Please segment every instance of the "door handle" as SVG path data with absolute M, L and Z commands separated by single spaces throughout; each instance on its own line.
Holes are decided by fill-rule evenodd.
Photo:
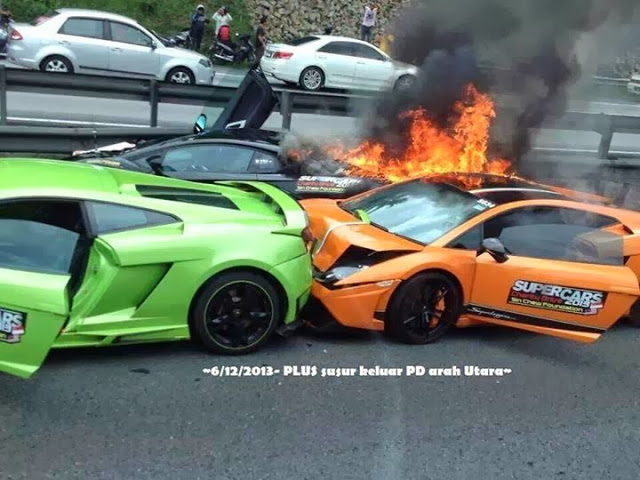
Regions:
M 328 57 L 325 55 L 318 55 L 318 58 L 322 59 L 326 59 Z
M 70 42 L 65 40 L 64 40 L 57 42 L 61 45 L 70 45 Z
M 118 47 L 115 47 L 110 50 L 116 52 L 121 52 L 122 50 L 122 49 Z
M 358 61 L 357 64 L 366 64 L 366 62 Z

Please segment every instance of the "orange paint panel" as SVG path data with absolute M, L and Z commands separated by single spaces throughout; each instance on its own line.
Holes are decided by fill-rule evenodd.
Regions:
M 312 295 L 319 299 L 329 311 L 343 326 L 373 330 L 384 330 L 384 322 L 374 319 L 373 316 L 378 302 L 380 298 L 390 287 L 385 288 L 374 285 L 366 285 L 343 289 L 331 290 L 325 288 L 317 282 L 314 282 L 312 289 Z

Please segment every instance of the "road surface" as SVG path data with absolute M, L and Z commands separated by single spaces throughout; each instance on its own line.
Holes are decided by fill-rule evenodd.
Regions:
M 0 396 L 2 403 L 0 479 L 9 480 L 42 478 L 79 479 L 310 479 L 440 480 L 493 479 L 631 479 L 640 476 L 638 392 L 640 357 L 636 354 L 640 330 L 620 325 L 590 346 L 498 328 L 459 331 L 430 346 L 401 346 L 372 333 L 322 337 L 301 334 L 275 342 L 255 355 L 234 358 L 210 356 L 189 343 L 55 352 L 37 376 L 27 382 L 0 375 Z M 220 365 L 345 367 L 470 366 L 511 368 L 512 373 L 502 377 L 388 377 L 298 378 L 294 377 L 214 378 L 202 369 Z

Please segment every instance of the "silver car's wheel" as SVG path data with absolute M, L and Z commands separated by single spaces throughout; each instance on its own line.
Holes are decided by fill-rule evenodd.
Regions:
M 324 81 L 324 74 L 319 68 L 315 67 L 308 67 L 301 73 L 300 82 L 301 87 L 305 90 L 312 91 L 316 91 L 323 87 Z
M 187 69 L 182 67 L 178 67 L 170 71 L 167 76 L 166 80 L 171 83 L 186 85 L 191 85 L 195 84 L 195 79 L 192 73 Z
M 52 56 L 44 59 L 41 64 L 40 67 L 41 70 L 46 72 L 61 73 L 73 73 L 73 67 L 69 60 L 63 57 L 59 56 Z
M 404 75 L 398 79 L 395 84 L 395 90 L 404 92 L 411 91 L 416 86 L 417 80 L 413 75 Z

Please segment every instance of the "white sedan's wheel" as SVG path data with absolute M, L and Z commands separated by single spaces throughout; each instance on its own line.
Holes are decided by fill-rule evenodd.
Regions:
M 416 77 L 412 75 L 404 75 L 398 79 L 395 84 L 395 90 L 403 92 L 411 91 L 415 88 L 417 81 Z
M 46 58 L 41 62 L 40 67 L 41 70 L 46 72 L 61 73 L 73 73 L 73 67 L 70 61 L 65 58 L 61 56 L 52 56 Z
M 322 71 L 317 67 L 308 67 L 301 73 L 300 80 L 300 85 L 304 90 L 311 91 L 316 91 L 321 89 L 324 83 L 324 75 Z
M 195 79 L 192 73 L 187 69 L 182 67 L 178 67 L 171 70 L 167 75 L 166 80 L 171 83 L 186 85 L 191 85 L 195 84 Z

